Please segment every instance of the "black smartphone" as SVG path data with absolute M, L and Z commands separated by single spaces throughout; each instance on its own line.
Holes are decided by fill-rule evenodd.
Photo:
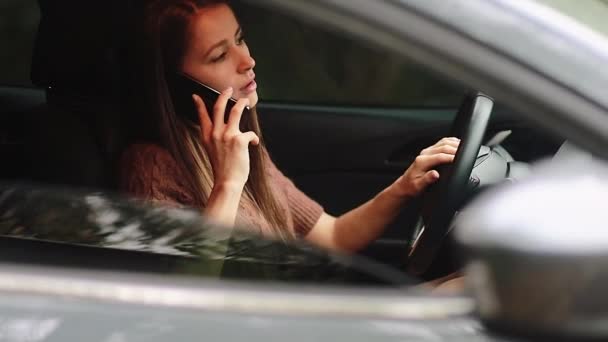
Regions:
M 217 90 L 199 81 L 187 74 L 179 72 L 170 77 L 168 81 L 173 104 L 177 115 L 194 122 L 198 124 L 200 120 L 198 114 L 195 104 L 192 98 L 192 94 L 196 94 L 202 98 L 204 103 L 211 118 L 213 118 L 213 108 L 220 94 Z M 224 115 L 225 122 L 227 122 L 230 111 L 237 102 L 234 98 L 230 98 L 227 103 Z M 243 116 L 247 115 L 250 109 L 247 105 L 243 112 Z

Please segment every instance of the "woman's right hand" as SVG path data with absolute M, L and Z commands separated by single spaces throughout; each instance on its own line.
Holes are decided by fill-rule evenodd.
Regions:
M 214 175 L 214 187 L 225 187 L 242 189 L 248 179 L 250 170 L 249 149 L 250 144 L 255 146 L 259 145 L 259 137 L 253 132 L 240 132 L 239 125 L 243 110 L 250 103 L 247 98 L 240 98 L 229 113 L 228 123 L 224 122 L 224 115 L 227 103 L 233 92 L 232 88 L 227 88 L 218 98 L 213 109 L 213 121 L 202 99 L 196 95 L 192 96 L 198 111 L 201 128 L 201 138 L 203 146 L 209 157 Z

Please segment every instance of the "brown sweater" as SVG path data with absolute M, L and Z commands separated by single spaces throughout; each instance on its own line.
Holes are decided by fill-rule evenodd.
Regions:
M 122 156 L 120 170 L 120 181 L 122 190 L 141 198 L 166 204 L 193 207 L 197 207 L 191 190 L 183 183 L 181 173 L 171 155 L 166 149 L 154 144 L 136 144 L 129 147 Z M 323 213 L 323 208 L 316 202 L 308 197 L 297 188 L 292 181 L 283 175 L 268 157 L 268 164 L 266 169 L 273 192 L 285 212 L 287 219 L 287 230 L 299 237 L 306 236 Z M 247 227 L 264 235 L 271 235 L 272 231 L 269 224 L 252 204 L 242 199 L 239 204 L 236 221 L 237 225 Z

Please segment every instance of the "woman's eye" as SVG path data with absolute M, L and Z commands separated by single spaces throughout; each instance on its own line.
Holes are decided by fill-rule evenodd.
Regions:
M 237 45 L 240 45 L 245 42 L 245 37 L 246 36 L 242 35 L 238 37 L 236 41 Z
M 215 63 L 218 62 L 222 61 L 226 56 L 226 53 L 225 52 L 223 53 L 217 57 L 213 58 L 212 61 L 213 62 Z

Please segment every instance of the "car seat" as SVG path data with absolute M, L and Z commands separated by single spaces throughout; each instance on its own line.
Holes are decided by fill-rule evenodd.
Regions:
M 121 70 L 122 47 L 125 41 L 121 31 L 126 18 L 122 13 L 127 13 L 128 1 L 106 1 L 91 8 L 91 2 L 76 0 L 39 0 L 41 18 L 35 43 L 31 67 L 31 80 L 39 90 L 31 89 L 27 92 L 21 92 L 16 89 L 2 88 L 3 99 L 19 99 L 19 105 L 11 106 L 3 116 L 11 127 L 12 144 L 3 146 L 3 150 L 10 150 L 8 154 L 12 167 L 3 173 L 2 177 L 55 184 L 106 189 L 116 187 L 116 163 L 124 146 L 126 138 L 122 117 L 122 100 L 125 95 L 121 80 L 123 76 Z

